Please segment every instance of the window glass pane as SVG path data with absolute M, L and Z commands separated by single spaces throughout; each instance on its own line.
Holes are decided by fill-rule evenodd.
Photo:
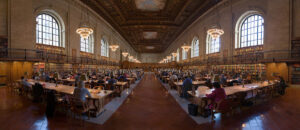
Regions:
M 216 53 L 220 51 L 220 37 L 216 39 L 214 39 L 210 36 L 208 36 L 207 44 L 205 45 L 207 45 L 207 49 L 206 54 Z
M 107 42 L 103 37 L 101 40 L 101 56 L 102 56 L 108 57 L 109 49 L 108 51 L 109 47 Z
M 192 51 L 191 55 L 192 57 L 196 57 L 199 56 L 199 40 L 197 39 L 195 39 L 192 44 L 192 48 L 191 46 L 192 50 L 191 53 Z
M 60 33 L 58 27 L 58 23 L 55 19 L 55 18 L 50 15 L 46 14 L 41 14 L 36 17 L 37 24 L 36 27 L 36 35 L 37 43 L 42 44 L 50 45 L 54 46 L 58 46 L 60 45 L 59 41 L 60 37 Z
M 264 29 L 264 24 L 263 26 L 264 21 L 262 17 L 263 16 L 257 15 L 251 15 L 244 20 L 240 29 L 240 34 L 241 32 L 240 39 L 240 47 L 246 47 L 253 46 L 262 45 Z

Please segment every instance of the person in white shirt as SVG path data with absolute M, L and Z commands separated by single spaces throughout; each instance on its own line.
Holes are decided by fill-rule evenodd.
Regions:
M 85 83 L 82 81 L 80 81 L 80 85 L 77 85 L 79 86 L 75 88 L 73 93 L 74 97 L 79 99 L 83 102 L 86 102 L 86 96 L 91 97 L 91 95 L 89 91 L 87 91 L 89 90 L 85 88 Z

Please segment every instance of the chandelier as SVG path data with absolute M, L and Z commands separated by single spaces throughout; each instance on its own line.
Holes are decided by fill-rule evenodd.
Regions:
M 112 51 L 116 51 L 119 47 L 119 45 L 110 45 L 109 47 Z
M 163 62 L 166 62 L 167 60 L 168 59 L 163 59 Z
M 76 30 L 76 34 L 77 32 L 82 38 L 86 39 L 93 33 L 93 29 L 92 28 L 87 25 L 89 24 L 81 24 L 80 27 Z
M 171 56 L 167 56 L 167 60 L 171 60 L 172 57 Z
M 86 19 L 83 15 L 85 14 L 81 13 L 81 21 L 79 25 L 79 28 L 76 29 L 76 33 L 78 33 L 82 38 L 87 39 L 93 32 L 93 30 L 90 25 L 89 22 L 88 10 L 86 10 Z M 83 10 L 83 6 L 82 8 L 82 12 L 84 12 Z
M 174 57 L 177 57 L 177 53 L 172 53 L 173 58 Z
M 188 51 L 191 47 L 187 45 L 183 45 L 181 48 L 186 52 L 188 52 Z
M 133 56 L 130 56 L 128 57 L 130 61 L 131 60 L 133 59 Z
M 127 52 L 122 52 L 122 55 L 125 57 L 127 57 L 129 53 Z
M 218 38 L 222 35 L 224 34 L 224 30 L 217 26 L 213 26 L 212 28 L 207 31 L 207 32 L 213 39 L 217 39 Z

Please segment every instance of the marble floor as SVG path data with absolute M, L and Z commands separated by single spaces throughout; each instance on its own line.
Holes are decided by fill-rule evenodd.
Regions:
M 86 122 L 83 124 L 78 120 L 65 115 L 66 114 L 57 112 L 54 118 L 47 118 L 45 115 L 45 105 L 33 103 L 28 99 L 21 96 L 9 94 L 5 87 L 0 88 L 0 130 L 4 130 L 35 129 L 39 130 L 48 129 L 116 129 L 141 129 L 145 130 L 150 129 L 160 129 L 167 130 L 184 129 L 186 130 L 193 129 L 269 129 L 273 130 L 280 129 L 288 130 L 299 129 L 300 111 L 300 86 L 294 86 L 287 88 L 287 92 L 285 96 L 275 98 L 265 103 L 254 106 L 241 112 L 241 113 L 229 116 L 221 116 L 217 118 L 215 122 L 211 122 L 199 125 L 194 122 L 179 105 L 172 96 L 168 94 L 168 93 L 159 80 L 152 74 L 146 74 L 140 82 L 129 96 L 114 114 L 102 125 Z

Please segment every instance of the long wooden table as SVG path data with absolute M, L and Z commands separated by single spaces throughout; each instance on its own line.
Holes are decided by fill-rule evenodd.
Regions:
M 227 96 L 232 95 L 239 92 L 243 92 L 255 90 L 259 88 L 268 87 L 273 86 L 275 84 L 273 83 L 264 82 L 260 83 L 255 83 L 249 84 L 245 84 L 243 88 L 243 85 L 238 85 L 229 87 L 225 87 L 224 89 Z M 207 87 L 202 87 L 196 90 L 195 94 L 193 94 L 194 97 L 201 98 L 206 97 L 206 94 L 211 94 L 214 89 L 210 89 Z M 188 93 L 192 94 L 192 93 L 190 90 Z
M 245 84 L 244 86 L 242 85 L 238 85 L 229 87 L 225 87 L 224 89 L 227 96 L 233 95 L 239 92 L 247 92 L 247 96 L 246 98 L 254 97 L 255 95 L 255 91 L 261 88 L 268 87 L 272 87 L 276 84 L 275 83 L 261 82 L 257 82 L 259 83 Z M 200 115 L 202 111 L 203 112 L 205 105 L 206 107 L 206 103 L 207 97 L 206 99 L 206 94 L 210 94 L 212 93 L 214 89 L 211 89 L 205 86 L 200 86 L 202 87 L 198 87 L 198 88 L 195 92 L 189 91 L 187 92 L 194 97 L 194 103 L 198 104 L 199 105 L 199 109 Z M 249 95 L 248 91 L 249 93 L 250 91 L 250 97 Z
M 174 82 L 174 83 L 177 87 L 177 91 L 179 95 L 182 93 L 183 82 Z M 192 81 L 193 87 L 201 85 L 203 85 L 207 82 L 205 81 Z
M 129 84 L 131 84 L 135 83 L 135 78 L 126 78 L 129 82 Z
M 192 84 L 195 85 L 203 85 L 207 82 L 205 81 L 192 81 Z M 183 82 L 175 82 L 173 83 L 177 86 L 183 86 Z
M 104 105 L 104 100 L 108 95 L 112 94 L 113 91 L 109 90 L 101 90 L 93 89 L 89 89 L 87 90 L 91 93 L 91 97 L 87 98 L 93 100 L 93 104 L 95 108 L 95 114 L 96 116 L 100 114 L 100 113 L 104 111 L 103 107 Z M 52 83 L 45 82 L 33 80 L 32 81 L 31 79 L 27 81 L 32 85 L 34 85 L 36 83 L 40 83 L 43 87 L 45 89 L 51 90 L 55 90 L 56 92 L 65 94 L 69 95 L 73 95 L 73 94 L 75 87 L 66 85 L 58 84 Z M 19 82 L 22 80 L 18 80 Z

